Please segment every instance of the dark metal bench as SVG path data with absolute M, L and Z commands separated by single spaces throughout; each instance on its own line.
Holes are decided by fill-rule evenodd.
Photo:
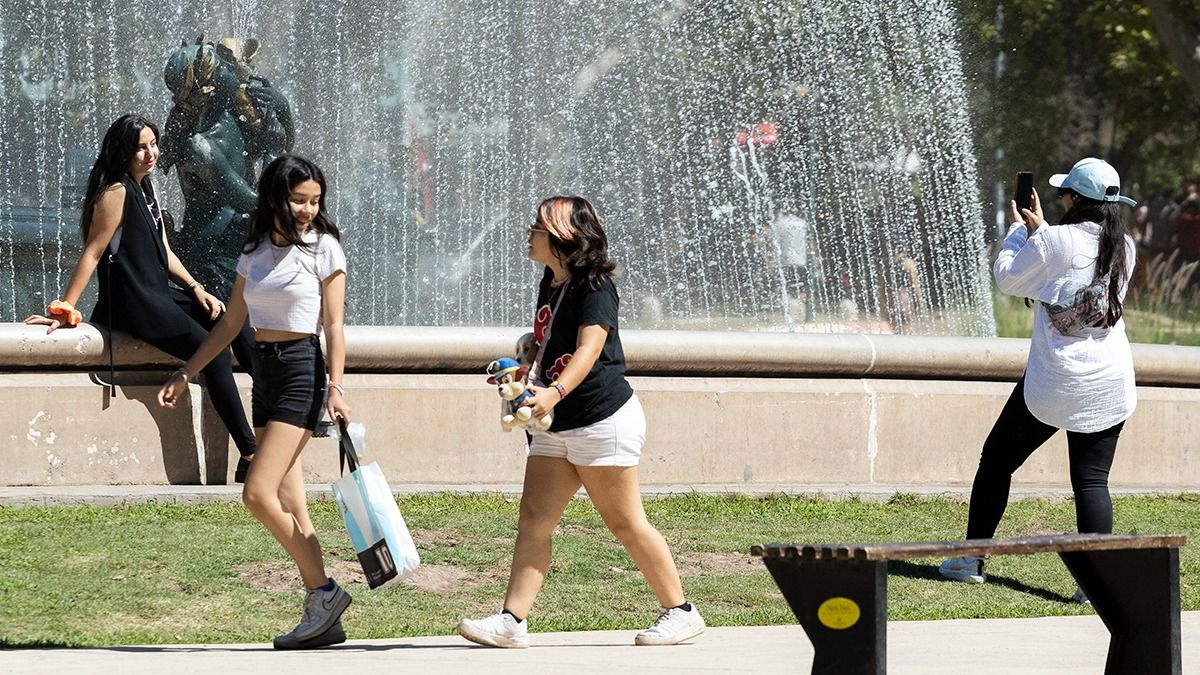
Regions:
M 880 675 L 886 672 L 887 561 L 911 558 L 1024 554 L 1051 552 L 1058 553 L 1111 634 L 1105 674 L 1111 675 L 1133 673 L 1144 675 L 1181 674 L 1179 550 L 1187 541 L 1184 535 L 1126 535 L 1068 534 L 1022 538 L 864 545 L 755 545 L 750 553 L 761 557 L 814 647 L 813 675 Z

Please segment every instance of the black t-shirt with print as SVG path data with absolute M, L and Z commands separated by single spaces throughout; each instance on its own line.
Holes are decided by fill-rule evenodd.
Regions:
M 553 410 L 553 423 L 550 430 L 557 432 L 586 426 L 607 418 L 623 406 L 633 396 L 633 390 L 625 378 L 625 362 L 618 330 L 619 295 L 611 279 L 602 279 L 598 289 L 592 289 L 584 282 L 569 282 L 564 286 L 552 287 L 552 271 L 547 268 L 540 284 L 534 326 L 535 340 L 542 341 L 553 307 L 558 306 L 550 327 L 550 338 L 541 361 L 539 386 L 544 386 L 556 379 L 568 363 L 576 347 L 580 326 L 602 323 L 610 328 L 602 350 L 588 375 Z M 559 303 L 559 293 L 566 293 Z

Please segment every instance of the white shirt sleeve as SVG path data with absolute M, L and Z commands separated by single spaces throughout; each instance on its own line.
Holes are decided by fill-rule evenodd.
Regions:
M 1031 239 L 1024 224 L 1018 223 L 1012 225 L 994 265 L 993 270 L 997 285 L 1000 291 L 1009 295 L 1036 298 L 1038 293 L 1050 278 L 1045 248 L 1037 232 Z
M 237 259 L 236 274 L 244 278 L 248 278 L 251 264 L 248 254 L 242 252 Z
M 316 257 L 316 262 L 318 278 L 323 281 L 338 271 L 346 272 L 346 258 L 343 250 L 339 242 L 331 236 L 323 235 L 320 240 Z

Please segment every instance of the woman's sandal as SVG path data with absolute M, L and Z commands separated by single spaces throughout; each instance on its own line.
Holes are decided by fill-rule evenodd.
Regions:
M 253 455 L 248 456 L 243 456 L 239 457 L 238 463 L 236 468 L 234 477 L 235 483 L 245 483 L 247 472 L 248 472 Z

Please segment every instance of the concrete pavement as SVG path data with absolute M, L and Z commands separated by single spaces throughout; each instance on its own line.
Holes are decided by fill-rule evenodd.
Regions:
M 0 672 L 15 675 L 82 673 L 133 675 L 171 673 L 228 675 L 270 673 L 338 675 L 361 675 L 365 673 L 456 673 L 478 671 L 496 675 L 527 675 L 539 673 L 727 673 L 751 670 L 771 672 L 805 673 L 810 669 L 813 651 L 799 625 L 781 626 L 713 628 L 689 643 L 675 647 L 634 647 L 632 630 L 533 634 L 528 650 L 501 650 L 475 646 L 455 636 L 367 640 L 352 640 L 344 645 L 306 652 L 277 652 L 266 644 L 138 646 L 91 649 L 31 649 L 0 651 Z M 996 675 L 1017 673 L 1071 675 L 1093 675 L 1103 672 L 1109 634 L 1097 616 L 1044 618 L 891 622 L 888 627 L 888 673 L 904 675 Z M 1200 664 L 1200 612 L 1187 612 L 1181 617 L 1184 673 Z

